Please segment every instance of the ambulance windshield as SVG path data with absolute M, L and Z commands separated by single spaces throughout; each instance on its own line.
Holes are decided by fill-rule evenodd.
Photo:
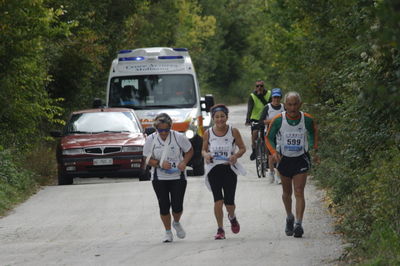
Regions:
M 115 77 L 111 79 L 109 91 L 109 106 L 112 107 L 121 106 L 130 107 L 134 109 L 180 108 L 192 108 L 196 103 L 196 97 L 194 79 L 192 75 L 186 74 L 168 74 L 163 75 L 151 75 L 131 76 Z

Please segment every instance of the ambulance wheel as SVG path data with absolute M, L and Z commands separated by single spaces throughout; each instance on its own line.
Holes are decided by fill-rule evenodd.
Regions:
M 147 181 L 151 179 L 150 167 L 146 167 L 146 170 L 145 170 L 141 173 L 139 177 L 139 181 Z
M 205 172 L 204 167 L 204 159 L 202 158 L 195 161 L 197 162 L 194 162 L 193 169 L 193 175 L 196 176 L 200 176 L 204 175 Z

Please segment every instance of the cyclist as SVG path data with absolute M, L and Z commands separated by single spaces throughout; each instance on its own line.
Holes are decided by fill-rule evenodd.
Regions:
M 317 163 L 320 160 L 316 154 L 317 148 L 317 135 L 318 137 L 316 122 L 310 114 L 299 111 L 302 104 L 300 94 L 296 92 L 290 92 L 285 95 L 284 102 L 286 110 L 274 117 L 268 130 L 266 140 L 266 144 L 272 155 L 273 161 L 279 164 L 277 168 L 281 178 L 283 192 L 282 197 L 287 215 L 285 232 L 287 236 L 302 237 L 304 231 L 302 225 L 303 216 L 305 208 L 304 188 L 306 184 L 307 174 L 311 167 L 309 151 L 313 149 L 315 152 L 314 159 Z M 292 194 L 294 190 L 295 201 L 296 199 L 295 218 L 292 212 Z
M 271 103 L 268 103 L 264 108 L 261 115 L 260 119 L 260 123 L 264 123 L 267 129 L 268 129 L 270 123 L 273 117 L 274 117 L 284 111 L 284 106 L 281 102 L 282 94 L 282 92 L 280 88 L 274 88 L 271 95 L 272 99 Z M 275 182 L 276 184 L 280 184 L 281 182 L 279 175 L 275 173 L 274 164 L 272 161 L 272 156 L 269 152 L 268 157 L 269 173 L 271 180 L 271 182 Z
M 251 138 L 252 152 L 250 156 L 250 160 L 255 160 L 256 156 L 255 149 L 255 141 L 257 137 L 257 132 L 260 126 L 256 125 L 251 125 L 251 122 L 259 122 L 261 113 L 265 105 L 271 101 L 271 91 L 265 89 L 263 80 L 256 80 L 256 88 L 250 95 L 248 101 L 248 105 L 246 119 L 246 125 L 251 127 Z

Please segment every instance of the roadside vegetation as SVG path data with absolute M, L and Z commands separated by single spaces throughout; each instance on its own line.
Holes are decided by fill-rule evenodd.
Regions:
M 264 79 L 268 87 L 281 87 L 283 91 L 298 90 L 303 96 L 306 110 L 315 115 L 320 125 L 320 148 L 321 164 L 312 171 L 319 185 L 327 190 L 332 213 L 337 217 L 337 229 L 351 245 L 343 256 L 344 263 L 372 265 L 400 265 L 400 95 L 400 3 L 396 0 L 314 0 L 255 0 L 239 1 L 217 0 L 176 0 L 154 1 L 130 0 L 62 0 L 5 0 L 0 2 L 0 148 L 0 214 L 4 214 L 14 206 L 28 197 L 42 185 L 51 183 L 55 175 L 54 140 L 48 137 L 50 130 L 60 128 L 71 110 L 90 107 L 94 97 L 104 98 L 109 65 L 119 49 L 156 46 L 188 47 L 194 61 L 203 93 L 213 93 L 219 103 L 245 103 L 256 79 Z

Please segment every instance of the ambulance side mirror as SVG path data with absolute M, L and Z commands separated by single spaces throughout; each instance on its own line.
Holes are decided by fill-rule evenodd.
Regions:
M 215 104 L 213 95 L 212 94 L 208 94 L 203 97 L 202 96 L 201 103 L 201 110 L 204 111 L 209 112 L 211 107 Z
M 146 127 L 145 129 L 145 133 L 147 136 L 150 135 L 156 131 L 157 130 L 153 127 Z

